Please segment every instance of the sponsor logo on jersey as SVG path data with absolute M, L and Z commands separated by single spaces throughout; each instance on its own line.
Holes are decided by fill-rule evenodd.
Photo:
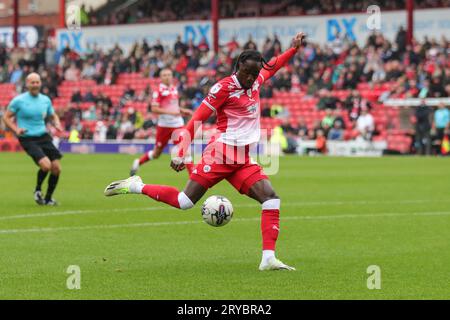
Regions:
M 258 107 L 258 103 L 251 105 L 247 108 L 247 111 L 251 113 L 255 113 L 257 111 Z
M 203 169 L 204 173 L 207 173 L 211 171 L 211 166 L 209 165 L 204 165 Z
M 222 87 L 223 86 L 219 83 L 217 83 L 210 89 L 210 93 L 213 94 L 215 94 L 219 92 Z

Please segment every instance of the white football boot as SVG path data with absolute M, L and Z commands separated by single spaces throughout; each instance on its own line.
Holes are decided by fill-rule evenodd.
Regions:
M 137 176 L 133 176 L 123 180 L 115 181 L 111 183 L 105 188 L 104 193 L 105 196 L 113 196 L 123 194 L 129 194 L 134 192 L 130 192 L 130 185 L 134 183 L 141 183 L 142 185 L 142 181 L 141 177 Z
M 293 271 L 297 270 L 293 267 L 289 266 L 285 264 L 279 260 L 274 256 L 272 256 L 267 259 L 263 259 L 260 264 L 259 269 L 260 271 L 275 270 L 283 270 Z

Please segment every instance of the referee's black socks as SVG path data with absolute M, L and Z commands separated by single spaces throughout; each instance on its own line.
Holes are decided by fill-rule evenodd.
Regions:
M 45 199 L 47 201 L 51 200 L 52 196 L 58 182 L 59 176 L 59 175 L 50 174 L 50 176 L 48 182 L 48 187 Z
M 40 168 L 37 174 L 37 183 L 35 191 L 41 191 L 42 184 L 46 177 L 48 173 L 48 171 L 44 171 L 41 169 Z

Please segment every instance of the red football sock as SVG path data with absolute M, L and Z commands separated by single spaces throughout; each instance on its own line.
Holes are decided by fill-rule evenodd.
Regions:
M 263 250 L 274 250 L 275 252 L 275 247 L 279 232 L 279 209 L 262 209 L 261 223 L 261 227 L 263 242 Z
M 141 165 L 149 161 L 150 160 L 147 153 L 146 153 L 140 157 L 139 161 L 139 165 Z
M 148 152 L 147 152 L 141 156 L 141 158 L 139 160 L 139 165 L 141 165 L 147 162 L 152 159 L 153 159 L 153 150 L 152 150 Z
M 157 201 L 163 202 L 172 206 L 176 208 L 181 208 L 179 203 L 178 198 L 179 191 L 175 187 L 160 185 L 145 185 L 142 190 L 142 194 L 146 195 Z

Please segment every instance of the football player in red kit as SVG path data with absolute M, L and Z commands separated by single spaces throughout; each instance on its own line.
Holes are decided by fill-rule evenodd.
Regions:
M 130 176 L 134 176 L 141 165 L 147 162 L 158 158 L 170 140 L 173 132 L 177 129 L 182 128 L 184 124 L 182 116 L 192 115 L 192 111 L 185 108 L 180 108 L 179 103 L 179 97 L 177 88 L 173 84 L 173 74 L 171 70 L 167 68 L 160 71 L 160 76 L 161 82 L 158 88 L 158 90 L 153 93 L 152 108 L 152 112 L 159 115 L 157 125 L 156 132 L 155 147 L 143 155 L 138 159 L 134 159 L 130 172 Z
M 225 179 L 241 193 L 250 197 L 262 204 L 261 226 L 262 238 L 262 257 L 259 270 L 296 270 L 277 259 L 275 255 L 275 247 L 279 232 L 279 225 L 280 199 L 274 190 L 268 178 L 263 172 L 262 168 L 249 157 L 249 147 L 260 140 L 260 100 L 259 95 L 260 87 L 294 56 L 306 37 L 304 33 L 297 33 L 292 42 L 292 47 L 267 63 L 259 52 L 252 50 L 243 51 L 236 62 L 235 71 L 232 75 L 221 80 L 214 85 L 179 137 L 179 150 L 178 157 L 172 159 L 171 165 L 174 170 L 179 171 L 184 169 L 186 165 L 185 156 L 199 122 L 205 122 L 214 111 L 217 116 L 217 135 L 213 137 L 204 151 L 201 159 L 191 174 L 186 186 L 182 192 L 171 186 L 144 184 L 140 178 L 136 176 L 127 179 L 114 182 L 107 186 L 105 190 L 105 196 L 111 196 L 121 194 L 144 194 L 157 201 L 163 202 L 177 208 L 184 210 L 191 208 L 204 195 L 207 190 L 222 180 Z

